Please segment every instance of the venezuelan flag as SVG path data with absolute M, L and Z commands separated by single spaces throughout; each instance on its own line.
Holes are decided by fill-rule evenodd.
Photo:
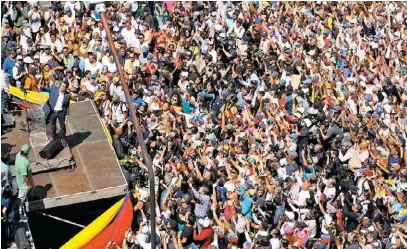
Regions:
M 123 240 L 125 232 L 130 228 L 133 218 L 133 207 L 129 195 L 126 195 L 123 199 L 118 202 L 109 209 L 81 231 L 64 245 L 60 249 L 105 249 L 108 242 L 113 240 L 119 245 Z

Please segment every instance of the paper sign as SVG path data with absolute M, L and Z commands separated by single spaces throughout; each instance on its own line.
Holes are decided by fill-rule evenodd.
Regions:
M 294 90 L 298 89 L 300 83 L 301 77 L 300 75 L 292 75 L 291 78 L 291 84 Z

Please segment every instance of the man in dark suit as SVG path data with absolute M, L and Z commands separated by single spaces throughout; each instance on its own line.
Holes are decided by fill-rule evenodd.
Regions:
M 69 110 L 70 96 L 69 92 L 66 91 L 67 87 L 67 83 L 63 82 L 60 86 L 54 86 L 45 90 L 49 90 L 49 98 L 47 102 L 43 107 L 43 111 L 49 118 L 51 128 L 51 132 L 52 140 L 54 140 L 56 136 L 56 121 L 58 118 L 61 129 L 60 134 L 61 141 L 63 146 L 67 147 L 66 136 L 66 129 L 65 122 L 69 115 Z

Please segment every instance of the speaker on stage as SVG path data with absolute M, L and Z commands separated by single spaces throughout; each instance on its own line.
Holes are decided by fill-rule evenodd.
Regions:
M 40 156 L 44 159 L 50 159 L 56 156 L 63 148 L 62 144 L 61 139 L 54 139 L 54 140 L 48 143 L 39 153 Z
M 25 228 L 21 227 L 22 228 L 17 229 L 15 236 L 15 241 L 17 249 L 31 249 L 31 246 L 28 239 L 26 235 L 26 231 Z

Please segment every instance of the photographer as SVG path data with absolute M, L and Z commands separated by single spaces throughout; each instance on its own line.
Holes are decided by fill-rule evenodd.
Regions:
M 5 31 L 2 36 L 1 49 L 1 58 L 3 62 L 3 69 L 6 62 L 5 60 L 8 58 L 10 58 L 9 56 L 12 50 L 14 52 L 17 47 L 18 47 L 18 43 L 14 42 L 16 41 L 11 40 L 11 36 L 9 32 L 7 31 Z M 5 70 L 7 70 L 6 68 Z
M 20 55 L 19 57 L 18 55 L 16 59 L 17 61 L 14 67 L 13 68 L 13 78 L 16 85 L 16 87 L 21 88 L 25 87 L 24 86 L 25 81 L 28 76 L 23 60 L 23 57 Z

